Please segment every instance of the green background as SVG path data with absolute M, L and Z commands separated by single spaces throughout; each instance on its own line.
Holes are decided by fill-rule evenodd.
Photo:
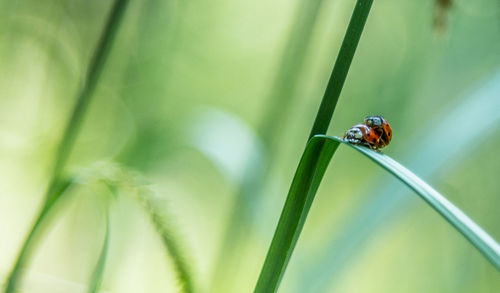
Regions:
M 252 292 L 263 262 L 294 171 L 305 144 L 354 5 L 352 0 L 294 1 L 172 1 L 131 0 L 66 170 L 72 174 L 87 174 L 111 168 L 112 161 L 137 172 L 158 196 L 181 240 L 197 286 L 201 292 Z M 445 12 L 446 24 L 443 29 L 432 26 L 437 10 L 434 1 L 401 1 L 375 0 L 328 134 L 338 136 L 369 114 L 383 115 L 391 124 L 394 136 L 390 146 L 383 150 L 439 190 L 494 237 L 500 240 L 500 150 L 500 6 L 496 0 L 455 0 L 450 10 Z M 462 236 L 399 182 L 351 150 L 341 147 L 325 176 L 283 281 L 279 292 L 499 292 L 500 275 Z M 0 3 L 0 283 L 4 282 L 41 203 L 57 147 L 83 75 L 105 21 L 112 1 L 4 1 Z M 91 182 L 73 190 L 71 198 L 64 201 L 26 271 L 21 287 L 24 292 L 83 292 L 102 245 L 106 188 Z M 119 197 L 112 202 L 110 251 L 102 288 L 105 292 L 178 292 L 174 268 L 146 214 L 128 197 Z M 248 214 L 230 260 L 221 263 L 225 270 L 214 284 L 212 280 L 218 256 L 231 253 L 222 249 L 233 206 L 242 182 L 251 182 L 256 174 L 266 174 L 262 189 L 251 185 L 243 208 Z M 256 170 L 244 172 L 249 161 Z

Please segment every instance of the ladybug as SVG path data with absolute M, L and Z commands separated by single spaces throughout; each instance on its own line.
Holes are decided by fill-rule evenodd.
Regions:
M 358 145 L 361 144 L 369 147 L 375 150 L 382 148 L 386 146 L 390 143 L 392 136 L 392 131 L 390 126 L 388 122 L 381 116 L 369 116 L 364 119 L 364 124 L 358 124 L 352 127 L 345 133 L 344 138 L 347 142 Z
M 392 130 L 389 124 L 386 119 L 381 116 L 369 116 L 364 119 L 364 124 L 370 127 L 376 131 L 380 136 L 379 148 L 386 146 L 389 144 L 392 138 Z
M 343 139 L 348 142 L 354 144 L 362 144 L 367 146 L 373 149 L 376 149 L 379 143 L 380 135 L 372 128 L 364 124 L 357 124 L 349 129 L 345 134 Z

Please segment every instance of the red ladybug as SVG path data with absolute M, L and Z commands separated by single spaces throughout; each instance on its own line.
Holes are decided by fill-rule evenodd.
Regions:
M 345 133 L 344 138 L 347 142 L 354 144 L 362 144 L 370 147 L 375 149 L 379 142 L 380 136 L 375 130 L 364 124 L 359 124 L 352 127 Z
M 364 124 L 359 124 L 352 127 L 345 133 L 344 138 L 347 142 L 358 145 L 361 144 L 369 147 L 375 150 L 382 148 L 386 146 L 390 143 L 392 136 L 392 132 L 391 128 L 389 124 L 383 117 L 379 116 L 369 116 L 364 119 Z
M 364 124 L 370 127 L 376 131 L 380 136 L 379 148 L 386 146 L 389 144 L 392 138 L 392 130 L 388 122 L 381 116 L 369 116 L 364 119 Z

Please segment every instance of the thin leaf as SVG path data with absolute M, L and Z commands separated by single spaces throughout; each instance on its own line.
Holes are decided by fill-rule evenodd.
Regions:
M 185 259 L 182 247 L 179 243 L 179 237 L 173 233 L 173 229 L 169 226 L 172 221 L 168 220 L 165 214 L 165 211 L 160 212 L 158 209 L 158 205 L 155 201 L 154 197 L 148 192 L 141 191 L 143 192 L 139 192 L 139 197 L 144 206 L 146 211 L 149 215 L 154 226 L 173 261 L 182 292 L 189 293 L 195 292 L 195 287 L 191 275 L 188 263 Z
M 5 290 L 6 293 L 14 292 L 17 286 L 17 282 L 22 274 L 21 269 L 26 263 L 35 247 L 38 239 L 40 236 L 46 222 L 46 218 L 50 215 L 53 208 L 57 202 L 61 200 L 75 181 L 71 180 L 62 180 L 59 184 L 55 184 L 51 192 L 51 200 L 46 202 L 35 221 L 35 222 L 28 234 L 27 237 L 22 246 L 14 267 L 10 273 L 7 280 Z
M 308 143 L 295 174 L 277 227 L 256 286 L 255 292 L 276 292 L 303 226 L 317 189 L 328 164 L 338 145 L 327 144 L 331 147 L 325 147 L 323 143 L 318 144 L 316 139 L 310 139 L 316 134 L 326 134 L 353 58 L 365 24 L 368 17 L 373 0 L 358 0 L 355 7 L 324 95 L 309 137 Z
M 98 260 L 91 277 L 88 290 L 89 293 L 94 293 L 98 292 L 101 286 L 105 268 L 107 257 L 109 245 L 109 236 L 110 232 L 109 223 L 109 215 L 107 212 L 106 216 L 105 229 L 105 234 L 103 244 Z
M 415 133 L 412 139 L 405 142 L 403 147 L 412 150 L 406 157 L 400 160 L 409 168 L 424 178 L 432 178 L 434 173 L 451 168 L 461 160 L 462 155 L 488 143 L 488 137 L 482 134 L 486 131 L 494 132 L 500 130 L 500 112 L 495 109 L 500 109 L 500 100 L 497 95 L 500 90 L 500 71 L 496 70 L 492 76 L 474 86 L 473 90 L 468 92 L 458 99 L 459 103 L 455 105 L 449 105 L 447 113 L 439 115 L 422 127 L 421 133 Z M 308 263 L 299 267 L 301 277 L 300 286 L 295 287 L 293 292 L 324 292 L 333 287 L 342 279 L 343 272 L 356 253 L 360 251 L 368 243 L 371 236 L 380 232 L 383 227 L 392 223 L 395 217 L 414 207 L 409 202 L 413 199 L 405 195 L 405 187 L 392 179 L 390 182 L 379 182 L 381 188 L 370 196 L 368 200 L 361 205 L 346 222 L 340 231 L 336 230 L 325 231 L 331 236 L 329 242 L 325 245 L 326 250 L 315 257 L 306 259 Z M 456 117 L 468 117 L 468 123 L 458 129 L 448 127 L 456 121 Z M 442 144 L 441 141 L 454 141 L 452 145 Z M 459 135 L 460 141 L 456 139 Z
M 293 180 L 277 227 L 254 292 L 274 292 L 277 290 L 301 231 L 315 195 L 330 160 L 340 143 L 334 141 L 326 143 L 326 139 L 314 138 L 309 141 L 301 159 Z
M 319 135 L 312 138 L 325 141 L 325 144 L 332 144 L 338 147 L 338 143 L 343 143 L 350 146 L 370 159 L 393 175 L 419 195 L 422 199 L 441 215 L 467 239 L 500 271 L 500 245 L 486 232 L 463 212 L 449 201 L 442 195 L 421 179 L 409 170 L 388 156 L 378 152 L 373 151 L 368 148 L 354 145 L 344 142 L 341 138 Z
M 40 224 L 55 202 L 59 200 L 60 193 L 56 192 L 60 183 L 61 174 L 66 163 L 80 128 L 85 113 L 87 109 L 94 90 L 103 68 L 126 7 L 128 0 L 116 0 L 111 9 L 107 22 L 90 62 L 89 67 L 82 85 L 77 97 L 77 101 L 74 107 L 70 118 L 67 124 L 54 160 L 54 165 L 49 185 L 45 194 L 45 202 L 36 221 L 26 239 L 11 272 L 8 277 L 5 292 L 10 293 L 14 292 L 20 275 L 20 267 L 28 262 L 26 250 L 32 246 L 33 236 L 37 231 Z
M 330 160 L 341 142 L 355 149 L 385 169 L 413 190 L 460 232 L 468 240 L 500 271 L 500 245 L 487 233 L 464 213 L 416 175 L 386 155 L 371 150 L 365 147 L 357 146 L 347 143 L 339 138 L 321 135 L 317 135 L 312 138 L 307 145 L 294 178 L 274 236 L 256 287 L 255 292 L 275 292 L 278 287 L 303 226 L 316 192 Z
M 110 11 L 106 24 L 91 58 L 88 69 L 77 96 L 77 100 L 63 135 L 55 160 L 52 178 L 58 178 L 66 163 L 79 131 L 80 127 L 98 81 L 110 51 L 122 18 L 129 0 L 115 0 L 114 4 Z
M 107 163 L 99 165 L 97 169 L 92 170 L 91 175 L 100 182 L 106 185 L 115 198 L 123 194 L 131 197 L 139 202 L 149 217 L 156 231 L 161 238 L 166 252 L 174 262 L 174 269 L 182 291 L 188 293 L 195 292 L 196 287 L 191 272 L 189 263 L 185 259 L 185 251 L 180 238 L 175 231 L 172 219 L 164 207 L 166 203 L 149 188 L 145 185 L 145 181 L 140 174 L 117 164 L 111 164 Z

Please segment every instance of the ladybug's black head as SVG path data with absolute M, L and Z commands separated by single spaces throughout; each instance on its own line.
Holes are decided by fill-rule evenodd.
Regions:
M 380 116 L 367 116 L 364 121 L 367 126 L 374 127 L 382 126 L 383 124 L 383 118 Z

